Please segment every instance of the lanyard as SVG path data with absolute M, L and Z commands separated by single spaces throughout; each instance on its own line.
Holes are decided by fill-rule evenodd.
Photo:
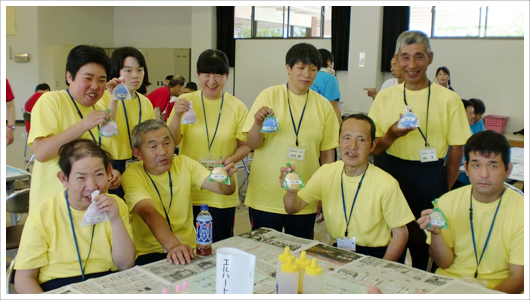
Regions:
M 88 254 L 84 264 L 83 266 L 78 245 L 75 231 L 70 207 L 68 200 L 68 194 L 66 189 L 65 193 L 66 205 L 68 209 L 71 227 L 72 228 L 73 236 L 76 248 L 79 263 L 81 271 L 81 277 L 83 282 L 84 280 L 84 271 L 90 255 L 91 251 L 92 243 L 94 234 L 95 224 L 92 227 L 91 239 L 90 242 Z
M 504 188 L 498 204 L 491 224 L 481 255 L 479 260 L 478 258 L 476 246 L 473 223 L 473 218 L 472 197 L 472 191 L 471 189 L 470 198 L 470 221 L 472 237 L 473 244 L 475 256 L 477 264 L 477 268 L 474 277 L 477 278 L 478 274 L 478 269 L 481 262 L 484 254 L 491 234 L 494 224 L 502 199 L 505 190 Z
M 77 111 L 80 118 L 83 119 L 83 116 L 78 107 L 75 101 L 71 95 L 69 91 L 69 89 L 66 90 L 69 96 Z M 99 144 L 95 137 L 91 131 L 92 130 L 88 130 L 88 131 L 92 138 L 95 143 L 98 143 L 98 146 L 101 146 L 101 138 L 99 135 Z M 93 105 L 93 109 L 95 110 L 95 108 Z M 99 124 L 98 127 L 98 132 L 99 130 Z
M 203 111 L 205 123 L 206 133 L 207 137 L 208 153 L 208 157 L 211 157 L 210 152 L 211 147 L 213 144 L 219 126 L 224 100 L 224 92 L 223 90 L 221 104 L 218 117 L 216 128 L 213 136 L 211 141 L 210 143 L 208 128 L 206 115 L 204 102 L 203 97 L 203 92 L 201 89 L 201 98 Z
M 430 102 L 431 87 L 431 83 L 429 79 L 428 88 L 428 97 L 427 108 L 426 127 L 426 131 L 425 136 L 420 127 L 418 127 L 418 129 L 424 139 L 425 143 L 425 147 L 429 147 L 429 145 L 427 141 L 428 127 L 429 106 Z M 408 104 L 406 100 L 406 81 L 404 84 L 403 96 L 405 104 L 408 106 Z
M 300 119 L 298 126 L 298 128 L 296 127 L 290 104 L 289 94 L 288 83 L 286 84 L 287 90 L 287 97 L 290 113 L 291 118 L 294 130 L 296 137 L 296 145 L 298 148 L 298 136 L 301 125 L 302 120 L 304 115 L 308 99 L 309 94 L 309 90 L 308 90 L 306 98 L 306 102 L 305 102 L 304 106 Z
M 172 203 L 173 190 L 172 189 L 172 179 L 170 171 L 168 171 L 169 182 L 170 192 L 170 201 L 167 211 L 166 209 L 163 202 L 159 191 L 156 184 L 155 183 L 149 174 L 145 169 L 144 165 L 144 170 L 146 174 L 147 174 L 153 185 L 159 197 L 160 201 L 161 204 L 165 214 L 166 220 L 169 226 L 171 231 L 173 232 L 168 213 L 169 209 L 170 210 Z
M 128 118 L 126 108 L 124 102 L 126 100 L 121 100 L 121 101 L 123 108 L 126 121 L 128 137 L 129 137 L 129 141 L 131 149 L 133 148 L 132 145 L 131 133 Z M 135 92 L 137 99 L 138 97 L 139 111 L 139 117 L 138 124 L 142 123 L 141 122 L 142 110 L 141 102 L 137 92 Z
M 343 174 L 344 172 L 345 174 L 344 166 L 343 169 L 343 173 L 342 172 L 341 175 L 341 187 L 342 199 L 344 214 L 347 223 L 346 225 L 345 236 L 347 239 L 348 235 L 348 229 L 352 214 L 355 203 L 360 189 L 365 175 L 368 168 L 370 164 L 368 162 L 367 167 L 363 173 L 363 174 L 359 183 L 357 189 L 351 208 L 349 216 L 349 219 L 346 215 L 346 207 L 344 194 L 343 181 Z

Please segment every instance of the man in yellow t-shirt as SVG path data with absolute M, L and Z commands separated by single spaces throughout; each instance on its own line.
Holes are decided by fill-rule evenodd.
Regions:
M 471 134 L 465 111 L 457 94 L 450 90 L 436 84 L 432 84 L 426 74 L 428 66 L 433 62 L 433 55 L 428 38 L 424 33 L 417 31 L 405 31 L 397 38 L 395 56 L 404 78 L 404 83 L 379 91 L 368 114 L 376 125 L 375 165 L 392 175 L 398 182 L 415 218 L 419 217 L 422 210 L 432 207 L 431 201 L 448 191 L 457 179 L 463 154 L 463 145 Z M 426 270 L 429 257 L 425 233 L 421 230 L 416 222 L 408 223 L 409 239 L 407 246 L 410 251 L 413 267 Z M 419 120 L 419 128 L 414 127 L 398 128 L 398 121 L 405 112 L 405 106 L 410 106 L 410 110 Z M 443 159 L 449 153 L 444 166 Z
M 441 229 L 430 226 L 432 209 L 423 210 L 418 221 L 420 228 L 430 231 L 430 243 L 429 252 L 434 261 L 439 267 L 436 273 L 443 275 L 486 283 L 488 288 L 508 293 L 523 293 L 524 284 L 524 197 L 519 193 L 505 186 L 504 182 L 511 172 L 513 165 L 509 162 L 510 146 L 506 138 L 501 134 L 489 130 L 474 134 L 465 145 L 465 169 L 471 184 L 449 192 L 438 199 L 438 207 L 445 215 L 449 228 Z
M 368 163 L 368 157 L 374 145 L 375 133 L 375 125 L 369 117 L 363 114 L 354 114 L 345 118 L 341 125 L 339 137 L 341 160 L 333 163 L 324 165 L 315 172 L 304 188 L 298 191 L 288 189 L 283 198 L 285 209 L 288 213 L 296 213 L 309 204 L 314 204 L 321 199 L 326 222 L 326 228 L 333 238 L 337 240 L 339 247 L 363 254 L 394 261 L 399 261 L 407 241 L 408 235 L 406 224 L 414 220 L 414 216 L 410 210 L 396 180 L 391 176 L 379 168 Z M 295 168 L 282 167 L 280 180 L 282 184 L 287 173 Z
M 298 173 L 307 181 L 321 165 L 335 161 L 335 149 L 338 145 L 339 124 L 333 108 L 327 99 L 310 89 L 320 66 L 320 54 L 312 44 L 300 43 L 290 48 L 286 55 L 286 69 L 289 76 L 288 84 L 269 87 L 261 92 L 252 106 L 242 131 L 248 133 L 247 142 L 251 149 L 255 149 L 245 202 L 249 209 L 249 215 L 253 230 L 262 227 L 270 228 L 303 238 L 313 238 L 317 207 L 316 203 L 307 206 L 295 215 L 287 215 L 282 202 L 284 192 L 277 184 L 278 169 L 288 162 L 296 163 Z M 274 115 L 278 120 L 280 131 L 261 134 L 260 130 L 267 115 Z
M 73 47 L 68 56 L 66 67 L 66 81 L 69 87 L 65 90 L 48 92 L 43 95 L 32 110 L 31 127 L 28 138 L 28 145 L 33 147 L 36 159 L 33 167 L 30 194 L 30 210 L 44 200 L 62 190 L 62 186 L 56 175 L 60 170 L 57 164 L 58 158 L 58 149 L 64 144 L 70 141 L 81 138 L 90 139 L 108 149 L 112 149 L 111 138 L 103 138 L 98 136 L 98 128 L 109 119 L 109 114 L 103 110 L 106 108 L 104 99 L 100 100 L 104 95 L 110 64 L 109 58 L 102 48 L 83 45 Z M 120 172 L 113 170 L 109 177 L 110 183 L 109 188 L 114 189 L 120 185 Z
M 15 266 L 15 287 L 18 293 L 38 293 L 58 288 L 65 285 L 104 275 L 114 271 L 127 269 L 134 266 L 135 250 L 132 240 L 127 207 L 122 199 L 114 195 L 107 194 L 109 184 L 108 180 L 111 170 L 110 162 L 111 156 L 91 140 L 81 139 L 67 143 L 60 148 L 59 158 L 60 172 L 56 175 L 66 189 L 46 199 L 38 206 L 32 208 L 25 223 Z M 107 214 L 108 220 L 88 226 L 81 225 L 92 209 L 86 210 L 94 202 L 97 210 Z M 92 193 L 97 190 L 101 194 L 92 199 Z M 98 214 L 91 216 L 97 218 Z
M 231 179 L 231 185 L 208 181 L 210 172 L 198 162 L 184 155 L 174 156 L 174 144 L 171 131 L 163 121 L 158 119 L 151 119 L 141 123 L 134 128 L 132 133 L 133 145 L 133 153 L 139 161 L 132 164 L 123 174 L 122 181 L 126 203 L 129 209 L 134 242 L 136 247 L 138 257 L 136 263 L 140 265 L 167 258 L 170 263 L 183 264 L 189 263 L 194 256 L 193 251 L 196 236 L 194 228 L 192 205 L 190 194 L 192 188 L 209 190 L 216 193 L 227 195 L 234 193 L 235 185 Z M 230 177 L 237 171 L 232 162 L 224 167 Z M 217 163 L 225 163 L 224 158 Z

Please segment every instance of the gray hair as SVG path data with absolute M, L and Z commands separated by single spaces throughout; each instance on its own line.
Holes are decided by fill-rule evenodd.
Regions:
M 158 119 L 150 119 L 145 121 L 144 121 L 139 124 L 133 129 L 132 134 L 132 144 L 134 148 L 140 149 L 142 142 L 142 135 L 145 133 L 163 128 L 167 129 L 170 137 L 172 138 L 172 133 L 169 127 L 162 120 Z
M 432 52 L 428 36 L 424 33 L 420 31 L 406 31 L 402 33 L 401 33 L 396 42 L 395 55 L 398 55 L 401 48 L 408 45 L 415 44 L 423 44 L 428 54 Z

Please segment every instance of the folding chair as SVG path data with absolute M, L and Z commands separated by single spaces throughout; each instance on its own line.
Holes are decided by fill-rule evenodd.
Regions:
M 24 121 L 30 123 L 31 121 L 31 114 L 32 113 L 24 111 L 26 112 L 23 112 L 23 117 Z M 29 133 L 26 129 L 26 139 L 24 153 L 24 161 L 27 162 L 28 162 L 27 157 L 26 159 L 27 149 L 27 144 Z
M 18 222 L 24 213 L 28 213 L 29 209 L 29 194 L 30 188 L 24 188 L 26 189 L 19 190 L 7 196 L 6 201 L 6 212 L 10 213 L 11 221 L 11 226 L 15 226 L 18 225 Z

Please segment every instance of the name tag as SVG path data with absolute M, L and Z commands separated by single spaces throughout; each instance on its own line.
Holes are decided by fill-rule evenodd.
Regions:
M 337 239 L 337 246 L 338 248 L 346 250 L 355 252 L 356 250 L 356 242 L 355 237 L 350 238 L 344 237 L 343 238 Z
M 203 157 L 199 159 L 200 164 L 201 164 L 209 170 L 212 171 L 214 167 L 216 160 L 211 157 Z
M 436 148 L 425 148 L 419 150 L 420 160 L 422 162 L 429 162 L 438 161 L 438 158 Z
M 292 160 L 305 161 L 305 155 L 306 149 L 295 147 L 288 147 L 287 159 Z
M 125 169 L 126 169 L 133 163 L 139 161 L 136 159 L 128 159 L 130 160 L 126 160 L 125 165 Z

